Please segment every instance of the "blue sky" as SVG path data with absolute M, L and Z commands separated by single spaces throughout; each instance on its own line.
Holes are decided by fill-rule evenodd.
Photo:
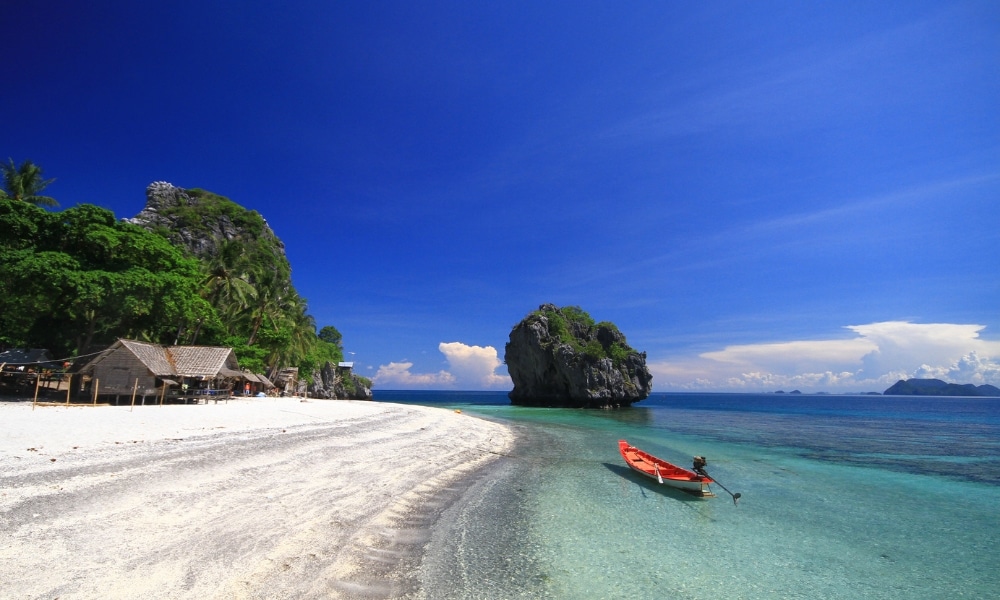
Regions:
M 6 82 L 0 101 L 5 117 L 0 156 L 33 161 L 58 180 L 46 190 L 65 207 L 92 202 L 129 218 L 143 209 L 145 187 L 155 180 L 208 189 L 262 213 L 286 245 L 295 284 L 320 325 L 336 325 L 359 372 L 375 379 L 376 388 L 510 389 L 502 350 L 513 325 L 543 302 L 581 306 L 597 320 L 612 320 L 648 358 L 656 391 L 881 391 L 900 377 L 937 376 L 951 381 L 1000 384 L 1000 209 L 1000 4 L 993 2 L 635 2 L 143 2 L 25 1 L 3 9 Z

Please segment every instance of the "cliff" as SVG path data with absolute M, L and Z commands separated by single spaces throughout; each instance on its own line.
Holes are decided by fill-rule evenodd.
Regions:
M 227 241 L 238 240 L 244 244 L 248 253 L 259 256 L 266 256 L 274 262 L 278 271 L 290 272 L 283 244 L 259 213 L 249 210 L 222 196 L 200 189 L 183 189 L 163 181 L 151 183 L 146 190 L 146 205 L 134 218 L 123 220 L 160 233 L 175 245 L 185 248 L 193 255 L 203 260 L 210 260 L 219 254 L 222 245 Z
M 936 379 L 911 379 L 909 380 L 901 380 L 883 392 L 884 395 L 908 395 L 931 396 L 975 396 L 996 397 L 1000 396 L 1000 388 L 991 385 L 955 384 Z
M 327 361 L 320 370 L 313 372 L 313 383 L 308 385 L 303 391 L 308 393 L 309 397 L 318 398 L 360 400 L 372 400 L 371 381 L 366 378 L 356 375 L 348 370 L 340 369 L 335 365 Z
M 514 405 L 584 408 L 615 408 L 630 405 L 647 397 L 650 393 L 652 377 L 645 364 L 646 355 L 629 347 L 625 337 L 614 324 L 607 322 L 595 323 L 589 315 L 577 307 L 559 307 L 545 303 L 512 328 L 505 350 L 505 360 L 515 388 L 508 394 Z

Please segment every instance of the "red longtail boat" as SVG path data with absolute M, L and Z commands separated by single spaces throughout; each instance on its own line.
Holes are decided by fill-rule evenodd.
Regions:
M 715 497 L 709 486 L 714 480 L 690 470 L 679 467 L 636 448 L 624 440 L 619 440 L 619 449 L 625 461 L 631 469 L 654 480 L 663 485 L 670 486 L 700 497 Z

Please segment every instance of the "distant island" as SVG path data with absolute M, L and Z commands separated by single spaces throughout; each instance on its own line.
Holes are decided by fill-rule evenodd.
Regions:
M 908 380 L 901 380 L 883 392 L 884 395 L 950 396 L 1000 397 L 1000 389 L 992 385 L 981 385 L 948 383 L 938 379 L 910 379 Z

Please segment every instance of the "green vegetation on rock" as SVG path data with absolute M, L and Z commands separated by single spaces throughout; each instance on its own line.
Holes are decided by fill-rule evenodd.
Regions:
M 569 345 L 575 352 L 582 353 L 594 361 L 610 357 L 616 367 L 620 366 L 630 353 L 635 351 L 624 343 L 624 338 L 617 326 L 607 320 L 597 323 L 588 313 L 578 306 L 557 307 L 548 303 L 532 313 L 528 316 L 544 317 L 549 335 L 560 343 Z M 602 330 L 610 335 L 601 335 Z

